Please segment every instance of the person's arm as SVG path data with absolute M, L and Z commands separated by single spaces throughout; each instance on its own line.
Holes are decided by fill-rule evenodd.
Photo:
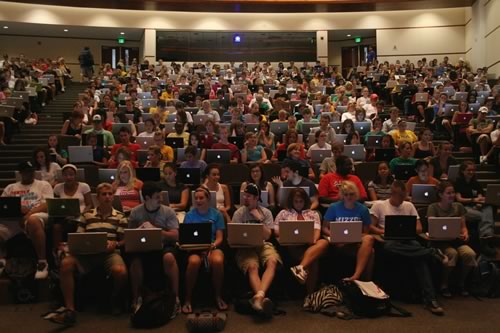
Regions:
M 218 247 L 222 244 L 223 240 L 223 230 L 217 230 L 216 233 L 216 238 L 213 244 L 214 247 Z
M 321 230 L 324 235 L 328 237 L 331 237 L 330 226 L 330 221 L 329 221 L 325 218 L 323 221 L 322 225 L 322 229 Z
M 169 230 L 162 230 L 161 235 L 162 233 L 162 239 L 165 241 L 170 243 L 177 242 L 179 238 L 179 234 L 178 229 L 171 229 Z
M 93 208 L 93 204 L 90 190 L 89 192 L 85 193 L 84 196 L 85 208 L 84 210 L 85 212 L 88 211 Z
M 61 135 L 66 135 L 69 125 L 69 120 L 66 120 L 63 125 L 63 126 L 61 130 Z
M 266 152 L 265 151 L 264 147 L 262 147 L 261 152 L 261 158 L 259 162 L 262 163 L 264 163 L 268 161 Z
M 268 202 L 270 206 L 276 206 L 275 190 L 273 185 L 269 182 L 267 183 L 268 199 L 269 202 Z
M 462 216 L 461 219 L 460 224 L 461 222 L 461 229 L 460 238 L 465 242 L 467 242 L 469 239 L 469 235 L 468 230 L 466 225 L 466 221 L 464 216 Z
M 482 129 L 480 132 L 484 134 L 488 134 L 492 132 L 494 127 L 493 124 L 494 123 L 490 123 L 487 127 Z
M 416 227 L 416 232 L 417 234 L 421 234 L 423 229 L 422 226 L 420 219 L 417 216 Z
M 416 142 L 412 144 L 412 150 L 411 157 L 415 157 L 416 150 L 418 147 L 418 142 Z
M 177 204 L 170 204 L 170 206 L 171 208 L 183 211 L 187 209 L 189 198 L 189 190 L 190 189 L 186 188 L 181 192 L 181 199 L 179 203 Z
M 472 204 L 477 203 L 476 199 L 474 198 L 464 198 L 461 193 L 457 192 L 456 195 L 456 201 L 465 205 L 468 204 Z
M 370 201 L 377 201 L 378 199 L 378 197 L 376 192 L 374 188 L 370 187 L 368 189 L 368 196 Z
M 246 144 L 244 149 L 242 149 L 241 154 L 242 163 L 246 163 L 248 160 L 248 155 L 246 146 Z
M 329 185 L 328 180 L 326 177 L 324 177 L 320 180 L 318 188 L 319 199 L 319 203 L 324 204 L 329 204 L 333 202 L 334 200 L 329 197 L 328 196 L 328 189 Z
M 375 234 L 380 235 L 384 234 L 384 229 L 378 226 L 379 220 L 375 215 L 371 214 L 371 223 L 369 227 L 369 232 Z
M 224 208 L 227 213 L 231 208 L 231 197 L 230 192 L 227 185 L 221 184 L 223 190 L 224 196 Z

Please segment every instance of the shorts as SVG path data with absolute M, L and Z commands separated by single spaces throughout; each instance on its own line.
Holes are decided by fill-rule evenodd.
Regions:
M 276 250 L 272 243 L 265 242 L 263 246 L 259 248 L 246 248 L 238 249 L 235 256 L 236 261 L 237 265 L 242 272 L 246 273 L 248 269 L 251 264 L 255 264 L 259 267 L 264 267 L 269 259 L 275 259 L 278 263 L 282 264 L 282 260 L 279 254 Z
M 105 272 L 109 275 L 111 272 L 112 267 L 116 266 L 121 265 L 125 266 L 125 263 L 118 251 L 113 253 L 86 255 L 74 256 L 77 261 L 77 265 L 79 272 L 83 274 L 88 273 L 95 269 L 99 267 L 104 267 Z
M 490 136 L 487 134 L 481 134 L 477 137 L 476 142 L 477 143 L 479 144 L 480 141 L 484 139 L 486 139 L 487 142 L 491 142 Z
M 48 225 L 49 217 L 48 218 L 48 213 L 44 212 L 40 212 L 30 215 L 33 217 L 35 217 L 39 219 L 43 227 L 45 227 Z M 26 226 L 26 221 L 24 223 Z

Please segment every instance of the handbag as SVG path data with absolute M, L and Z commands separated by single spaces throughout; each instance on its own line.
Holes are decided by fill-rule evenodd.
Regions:
M 220 332 L 225 328 L 227 317 L 227 313 L 217 312 L 203 311 L 188 315 L 186 324 L 189 332 L 193 333 L 216 332 Z

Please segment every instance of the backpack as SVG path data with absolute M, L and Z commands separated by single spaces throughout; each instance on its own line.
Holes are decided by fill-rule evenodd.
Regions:
M 478 264 L 474 270 L 473 277 L 473 285 L 471 289 L 471 294 L 477 297 L 484 297 L 495 298 L 500 297 L 500 270 L 496 264 L 490 261 L 485 260 L 484 258 L 480 257 L 478 261 Z
M 175 302 L 176 302 L 174 294 L 167 290 L 156 292 L 145 291 L 143 294 L 143 301 L 139 308 L 131 315 L 131 325 L 135 328 L 155 328 L 163 326 L 170 320 L 171 316 L 175 310 Z
M 331 284 L 323 287 L 317 291 L 312 293 L 307 296 L 304 300 L 303 308 L 308 311 L 313 312 L 319 312 L 324 309 L 328 308 L 332 306 L 340 305 L 344 302 L 342 293 L 336 285 Z
M 409 317 L 413 314 L 403 309 L 392 304 L 388 295 L 385 295 L 388 297 L 382 299 L 369 296 L 364 294 L 360 287 L 354 281 L 344 281 L 341 285 L 341 289 L 343 293 L 345 302 L 355 315 L 362 317 L 374 318 L 382 316 Z M 375 286 L 382 294 L 386 294 L 381 289 L 372 282 L 372 286 Z M 392 312 L 393 308 L 397 313 Z
M 219 332 L 224 330 L 226 324 L 227 318 L 227 314 L 222 312 L 217 312 L 204 311 L 200 312 L 194 313 L 188 315 L 186 325 L 189 332 L 194 333 L 198 333 Z
M 15 303 L 30 303 L 36 301 L 37 297 L 37 291 L 35 279 L 35 275 L 37 270 L 37 258 L 35 250 L 30 239 L 25 234 L 21 233 L 8 240 L 6 243 L 6 258 L 5 275 L 10 279 L 11 283 L 9 287 L 12 297 Z

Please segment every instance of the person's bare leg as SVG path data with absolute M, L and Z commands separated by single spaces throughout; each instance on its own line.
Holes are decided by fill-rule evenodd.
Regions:
M 192 298 L 192 292 L 195 286 L 197 279 L 198 272 L 201 265 L 201 257 L 197 254 L 191 254 L 188 259 L 188 263 L 187 265 L 185 277 L 186 281 L 185 285 L 185 297 L 183 309 L 183 312 L 187 313 L 192 311 L 192 304 L 191 306 Z
M 481 139 L 479 143 L 481 155 L 486 155 L 488 152 L 488 140 L 484 138 L 482 139 Z
M 0 145 L 5 145 L 4 137 L 5 135 L 5 126 L 4 122 L 1 122 L 0 120 Z
M 73 311 L 75 310 L 74 299 L 74 284 L 75 286 L 74 276 L 77 266 L 77 262 L 75 258 L 71 256 L 66 256 L 62 261 L 60 272 L 60 285 L 63 296 L 64 302 L 65 307 Z
M 360 279 L 361 275 L 367 266 L 368 263 L 373 252 L 373 248 L 374 240 L 373 236 L 369 235 L 364 235 L 360 246 L 357 252 L 357 257 L 355 271 L 352 276 L 347 279 L 350 280 L 356 280 Z
M 26 229 L 28 233 L 29 237 L 33 243 L 38 259 L 39 260 L 46 260 L 46 237 L 44 228 L 43 224 L 38 217 L 34 216 L 30 216 L 26 223 Z
M 255 293 L 257 293 L 260 289 L 261 291 L 261 282 L 262 284 L 259 274 L 259 267 L 255 263 L 251 263 L 247 268 L 247 272 L 250 286 L 254 292 Z
M 306 271 L 308 271 L 309 270 L 309 266 L 318 260 L 328 249 L 329 244 L 327 240 L 323 239 L 319 239 L 316 243 L 308 247 L 305 252 L 300 264 L 301 264 Z
M 224 301 L 222 297 L 222 288 L 224 276 L 224 253 L 220 250 L 214 250 L 210 252 L 209 258 L 210 266 L 212 270 L 212 282 L 214 289 L 216 303 L 219 310 L 227 310 L 227 305 Z
M 60 224 L 53 224 L 52 229 L 52 235 L 53 249 L 56 250 L 57 250 L 59 246 L 62 243 L 63 239 L 63 226 Z
M 274 278 L 276 270 L 277 265 L 278 261 L 274 258 L 270 258 L 266 263 L 266 267 L 262 277 L 261 286 L 260 290 L 264 291 L 266 294 L 270 287 Z

